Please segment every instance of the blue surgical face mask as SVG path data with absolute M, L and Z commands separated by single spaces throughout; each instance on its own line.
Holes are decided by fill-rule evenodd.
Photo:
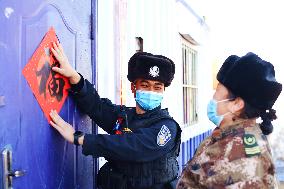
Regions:
M 145 111 L 151 110 L 159 106 L 160 106 L 161 102 L 163 98 L 163 93 L 159 93 L 151 91 L 136 90 L 136 97 L 135 99 L 139 106 Z
M 217 104 L 221 102 L 225 102 L 230 100 L 232 99 L 227 99 L 219 101 L 217 101 L 213 99 L 209 101 L 207 108 L 207 115 L 210 121 L 214 123 L 217 127 L 219 127 L 221 123 L 224 118 L 224 116 L 228 113 L 226 113 L 222 115 L 218 115 L 217 112 Z

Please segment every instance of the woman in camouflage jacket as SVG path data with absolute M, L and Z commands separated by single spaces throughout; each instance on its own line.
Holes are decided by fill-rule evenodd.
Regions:
M 197 150 L 193 158 L 187 164 L 177 185 L 177 189 L 203 188 L 218 189 L 225 188 L 250 189 L 255 188 L 260 189 L 273 188 L 277 188 L 277 183 L 275 177 L 275 171 L 268 142 L 266 136 L 272 132 L 273 128 L 271 121 L 276 119 L 275 111 L 272 107 L 282 90 L 282 85 L 276 81 L 275 76 L 274 68 L 272 64 L 263 60 L 253 53 L 249 53 L 244 56 L 240 57 L 233 55 L 228 57 L 217 74 L 217 78 L 219 82 L 212 100 L 209 102 L 207 111 L 208 117 L 217 127 L 208 138 L 204 140 Z M 262 123 L 256 123 L 257 117 L 261 117 Z

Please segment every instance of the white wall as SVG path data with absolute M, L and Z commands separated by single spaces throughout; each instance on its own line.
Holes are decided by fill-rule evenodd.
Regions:
M 114 6 L 112 1 L 107 0 L 105 1 L 98 1 L 98 55 L 97 76 L 98 84 L 97 89 L 101 97 L 106 97 L 113 101 L 115 98 L 116 93 L 115 92 L 115 87 L 114 82 L 116 79 L 115 68 L 116 68 L 115 64 L 114 49 L 114 14 L 115 14 L 114 10 Z

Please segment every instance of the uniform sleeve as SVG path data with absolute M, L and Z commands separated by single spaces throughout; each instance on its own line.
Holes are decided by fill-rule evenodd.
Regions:
M 150 161 L 158 158 L 166 154 L 171 151 L 174 147 L 176 143 L 177 130 L 177 126 L 175 122 L 171 120 L 161 120 L 161 121 L 148 128 L 143 128 L 139 129 L 134 132 L 121 135 L 85 135 L 84 139 L 83 150 L 83 155 L 92 155 L 95 157 L 103 157 L 108 158 L 114 160 L 129 161 L 142 162 Z
M 84 80 L 84 79 L 81 75 L 81 79 L 77 85 L 71 85 L 71 94 L 73 97 L 75 101 L 78 106 L 79 110 L 86 114 L 93 120 L 103 129 L 107 132 L 110 133 L 112 130 L 115 123 L 117 119 L 118 113 L 120 111 L 120 107 L 114 104 L 112 104 L 110 100 L 105 98 L 100 98 L 99 94 L 97 92 L 94 87 L 88 80 Z

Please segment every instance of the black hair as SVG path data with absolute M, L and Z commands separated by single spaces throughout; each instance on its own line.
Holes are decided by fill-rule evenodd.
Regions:
M 240 117 L 245 119 L 256 118 L 261 117 L 262 121 L 262 123 L 260 123 L 260 129 L 261 129 L 263 134 L 266 135 L 268 135 L 272 133 L 273 131 L 273 126 L 271 122 L 272 121 L 276 119 L 277 119 L 276 112 L 276 110 L 272 109 L 272 108 L 268 110 L 261 110 L 254 107 L 249 104 L 245 101 L 244 102 L 244 108 L 240 115 Z M 230 90 L 229 93 L 229 97 L 231 100 L 235 100 L 238 96 L 233 94 Z

